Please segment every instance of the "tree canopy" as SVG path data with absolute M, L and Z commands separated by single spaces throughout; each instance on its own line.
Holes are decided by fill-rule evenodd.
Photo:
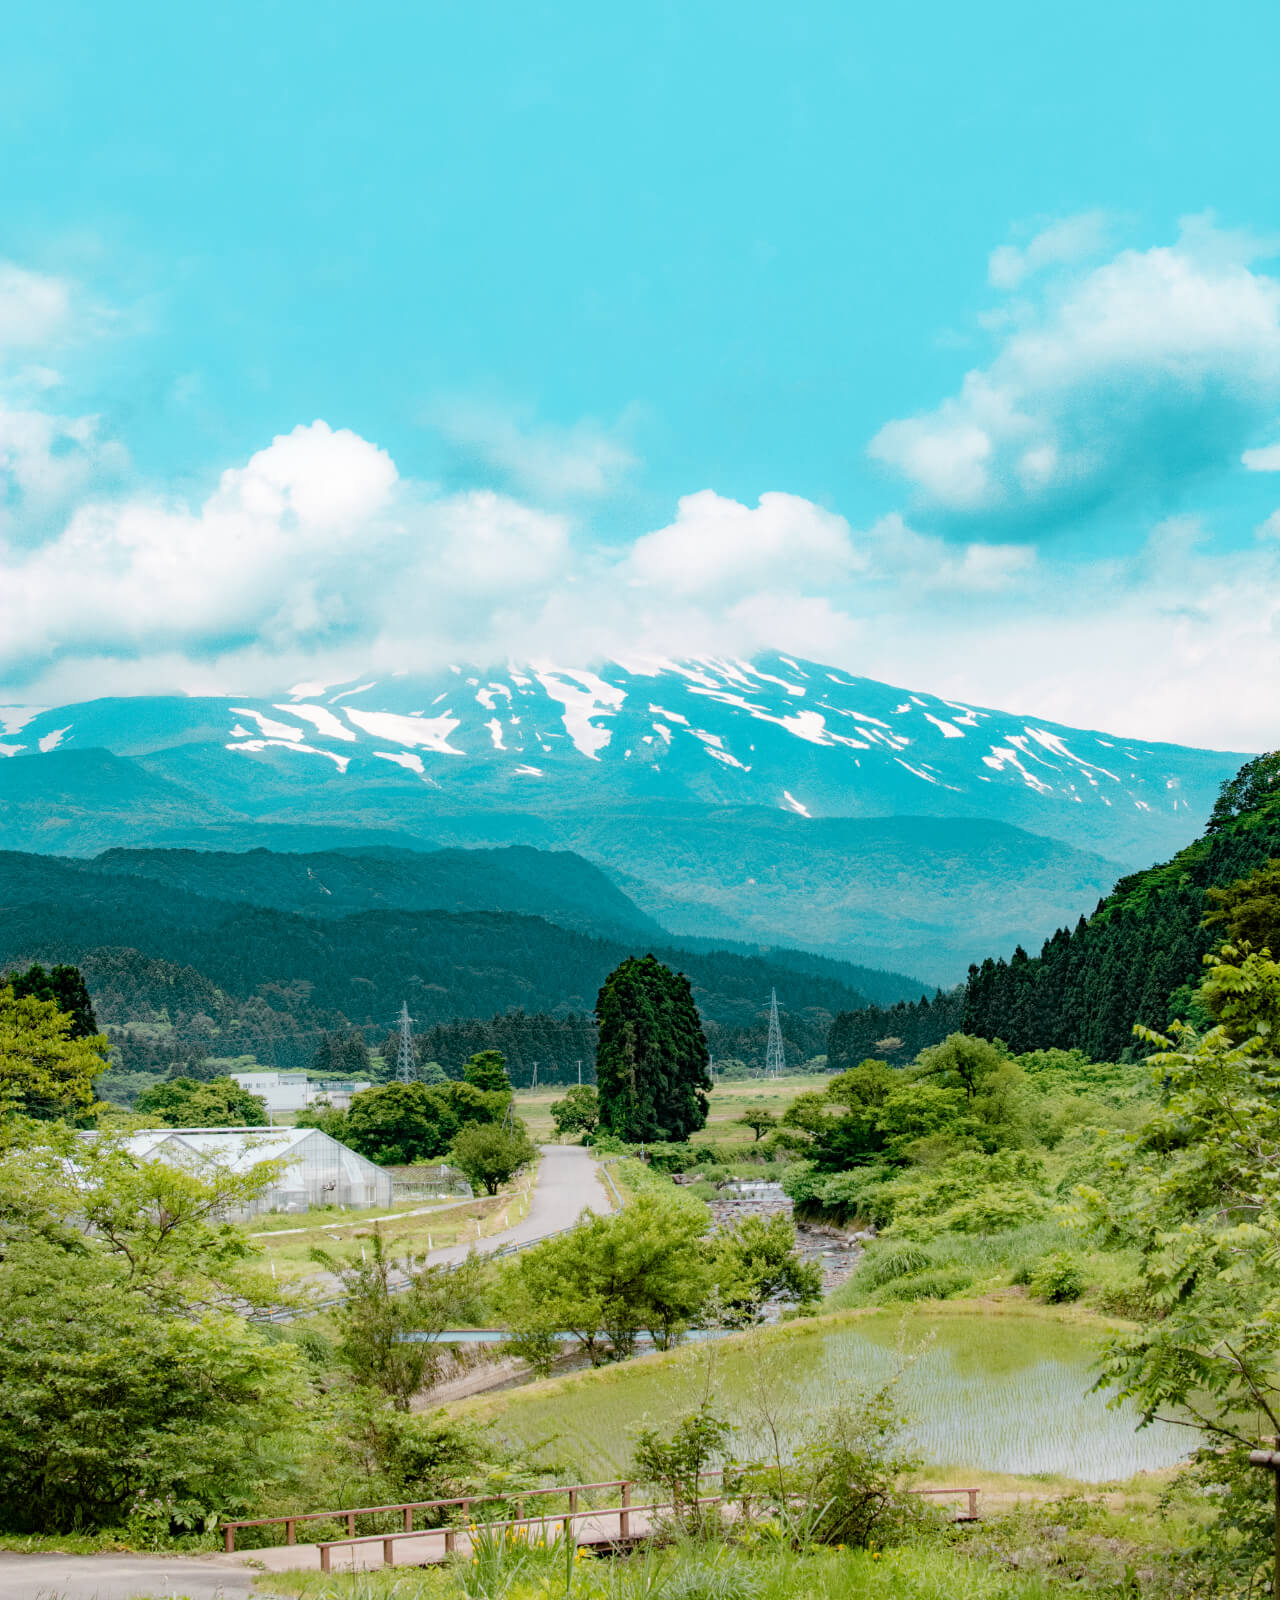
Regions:
M 58 1002 L 29 993 L 19 997 L 11 986 L 0 987 L 0 1113 L 9 1112 L 40 1119 L 75 1118 L 85 1114 L 94 1103 L 94 1082 L 106 1069 L 107 1040 L 102 1036 L 77 1034 L 75 1017 L 61 1010 Z
M 707 1044 L 688 980 L 649 955 L 625 960 L 607 977 L 597 1000 L 598 1027 L 597 1070 L 601 1128 L 627 1141 L 683 1140 L 706 1124 L 707 1092 L 711 1087 Z
M 482 1188 L 491 1196 L 521 1168 L 536 1157 L 536 1150 L 528 1138 L 522 1122 L 512 1129 L 498 1123 L 471 1123 L 461 1129 L 451 1144 L 448 1157 L 451 1164 L 463 1173 L 474 1188 Z
M 136 1113 L 170 1127 L 202 1128 L 264 1126 L 268 1121 L 265 1099 L 243 1088 L 230 1077 L 216 1078 L 208 1082 L 179 1077 L 158 1084 L 142 1093 L 135 1103 Z
M 371 1160 L 381 1164 L 401 1165 L 440 1160 L 461 1130 L 466 1124 L 494 1122 L 504 1114 L 510 1096 L 482 1091 L 471 1084 L 452 1082 L 436 1085 L 393 1082 L 354 1095 L 348 1112 L 323 1112 L 323 1121 L 308 1119 Z
M 466 1064 L 463 1074 L 464 1081 L 476 1088 L 487 1092 L 510 1093 L 512 1086 L 506 1070 L 504 1057 L 500 1051 L 493 1049 L 486 1049 L 472 1055 Z

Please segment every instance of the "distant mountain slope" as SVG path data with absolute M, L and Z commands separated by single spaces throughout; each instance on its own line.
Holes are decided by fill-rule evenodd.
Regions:
M 911 817 L 879 819 L 805 819 L 757 809 L 713 811 L 691 816 L 685 807 L 664 816 L 628 811 L 574 822 L 572 845 L 589 858 L 609 862 L 618 880 L 638 904 L 682 938 L 729 932 L 741 940 L 807 946 L 863 963 L 910 970 L 945 986 L 959 980 L 970 961 L 997 947 L 1041 938 L 1045 929 L 1094 906 L 1116 878 L 1116 863 L 990 819 Z
M 1146 861 L 1186 840 L 1204 820 L 1217 785 L 1240 757 L 1108 736 L 908 691 L 793 658 L 769 655 L 755 662 L 708 659 L 610 664 L 593 671 L 540 664 L 485 673 L 455 668 L 430 677 L 298 688 L 271 698 L 149 698 L 104 700 L 9 718 L 5 751 L 21 755 L 101 748 L 143 760 L 146 767 L 241 815 L 316 821 L 372 820 L 429 835 L 433 818 L 505 811 L 549 819 L 582 805 L 689 802 L 714 808 L 759 806 L 815 816 L 940 815 L 995 818 L 1123 861 Z
M 1186 844 L 1206 817 L 1216 788 L 1240 757 L 1107 736 L 895 688 L 785 656 L 748 662 L 714 659 L 614 664 L 591 670 L 542 664 L 325 686 L 304 685 L 272 697 L 110 699 L 23 715 L 10 712 L 0 768 L 0 846 L 90 855 L 113 846 L 346 848 L 368 828 L 379 842 L 423 847 L 525 845 L 578 852 L 609 874 L 644 913 L 692 935 L 802 945 L 951 982 L 990 947 L 1031 938 L 1088 908 L 1119 869 L 1139 867 Z
M 535 917 L 492 911 L 375 910 L 322 918 L 203 896 L 175 883 L 78 861 L 0 852 L 0 970 L 32 959 L 84 961 L 113 999 L 102 1021 L 172 1028 L 179 1014 L 192 1024 L 185 1035 L 217 1054 L 255 1053 L 283 1064 L 304 1065 L 320 1031 L 354 1025 L 377 1033 L 388 1028 L 406 997 L 420 1028 L 457 1016 L 485 1017 L 515 1008 L 561 1014 L 591 1010 L 604 975 L 626 955 L 646 948 L 688 973 L 704 1016 L 728 1027 L 748 1027 L 758 1020 L 775 985 L 792 1014 L 814 1013 L 814 1020 L 866 1003 L 855 982 L 859 971 L 815 958 L 810 973 L 797 952 L 788 966 L 742 952 L 682 951 L 663 938 L 600 939 Z M 878 985 L 916 998 L 921 985 L 878 973 Z
M 667 942 L 670 936 L 652 917 L 646 915 L 600 870 L 573 853 L 540 851 L 524 845 L 505 848 L 424 852 L 378 848 L 288 855 L 259 848 L 244 853 L 165 849 L 112 849 L 92 861 L 94 871 L 146 879 L 217 900 L 242 902 L 316 917 L 337 918 L 368 910 L 498 911 L 541 916 L 562 926 L 597 935 Z

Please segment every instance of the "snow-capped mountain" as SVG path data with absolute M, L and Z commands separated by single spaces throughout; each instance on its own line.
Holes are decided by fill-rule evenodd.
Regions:
M 199 767 L 202 787 L 222 801 L 249 799 L 258 785 L 274 793 L 281 781 L 357 790 L 393 776 L 417 798 L 418 825 L 429 827 L 433 816 L 481 807 L 557 811 L 584 798 L 681 799 L 714 806 L 764 806 L 808 818 L 921 814 L 996 817 L 1124 861 L 1146 861 L 1195 834 L 1221 781 L 1244 757 L 1107 736 L 896 688 L 787 656 L 750 661 L 717 659 L 616 663 L 590 670 L 538 663 L 486 673 L 455 667 L 433 678 L 396 677 L 334 685 L 303 684 L 269 697 L 112 699 L 40 711 L 6 710 L 1 754 L 101 749 L 144 759 L 149 769 L 180 780 Z M 386 820 L 405 823 L 402 802 Z
M 991 939 L 1041 938 L 1059 921 L 1089 909 L 1121 869 L 1150 864 L 1190 840 L 1204 823 L 1218 786 L 1243 756 L 1124 739 L 889 686 L 807 661 L 776 655 L 745 661 L 717 658 L 615 662 L 587 669 L 539 662 L 483 671 L 457 666 L 428 677 L 390 676 L 336 684 L 301 684 L 270 697 L 145 697 L 1 711 L 0 847 L 88 852 L 116 843 L 290 844 L 280 830 L 391 830 L 416 843 L 526 843 L 575 849 L 607 868 L 646 910 L 679 931 L 798 942 L 923 973 L 952 970 L 961 955 L 986 953 Z M 992 903 L 1006 921 L 991 925 Z

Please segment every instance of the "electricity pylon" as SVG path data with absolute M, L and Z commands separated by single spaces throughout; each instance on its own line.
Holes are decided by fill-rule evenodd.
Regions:
M 407 1007 L 407 1002 L 403 1002 L 399 1020 L 400 1034 L 398 1047 L 397 1070 L 399 1081 L 406 1083 L 413 1081 L 415 1076 L 415 1056 L 411 1026 L 411 1019 Z
M 780 1026 L 776 993 L 776 989 L 772 989 L 770 1015 L 765 1067 L 765 1074 L 769 1077 L 777 1077 L 785 1071 L 785 1051 Z

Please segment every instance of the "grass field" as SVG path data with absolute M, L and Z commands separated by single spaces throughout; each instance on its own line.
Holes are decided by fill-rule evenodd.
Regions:
M 263 1266 L 274 1267 L 277 1280 L 294 1284 L 319 1272 L 310 1252 L 318 1247 L 341 1255 L 344 1246 L 379 1228 L 392 1256 L 421 1253 L 488 1236 L 518 1223 L 528 1213 L 529 1192 L 537 1172 L 531 1168 L 494 1196 L 464 1201 L 448 1201 L 426 1208 L 421 1201 L 377 1211 L 336 1213 L 330 1208 L 293 1217 L 256 1218 L 242 1225 L 263 1252 Z
M 772 1079 L 722 1082 L 716 1085 L 709 1096 L 709 1115 L 706 1129 L 694 1136 L 695 1141 L 740 1145 L 745 1152 L 755 1140 L 750 1129 L 735 1125 L 735 1121 L 749 1106 L 766 1105 L 778 1115 L 798 1093 L 823 1087 L 827 1079 L 819 1076 L 795 1074 Z M 516 1090 L 516 1113 L 524 1119 L 535 1142 L 546 1142 L 555 1138 L 551 1104 L 565 1095 L 565 1085 Z

